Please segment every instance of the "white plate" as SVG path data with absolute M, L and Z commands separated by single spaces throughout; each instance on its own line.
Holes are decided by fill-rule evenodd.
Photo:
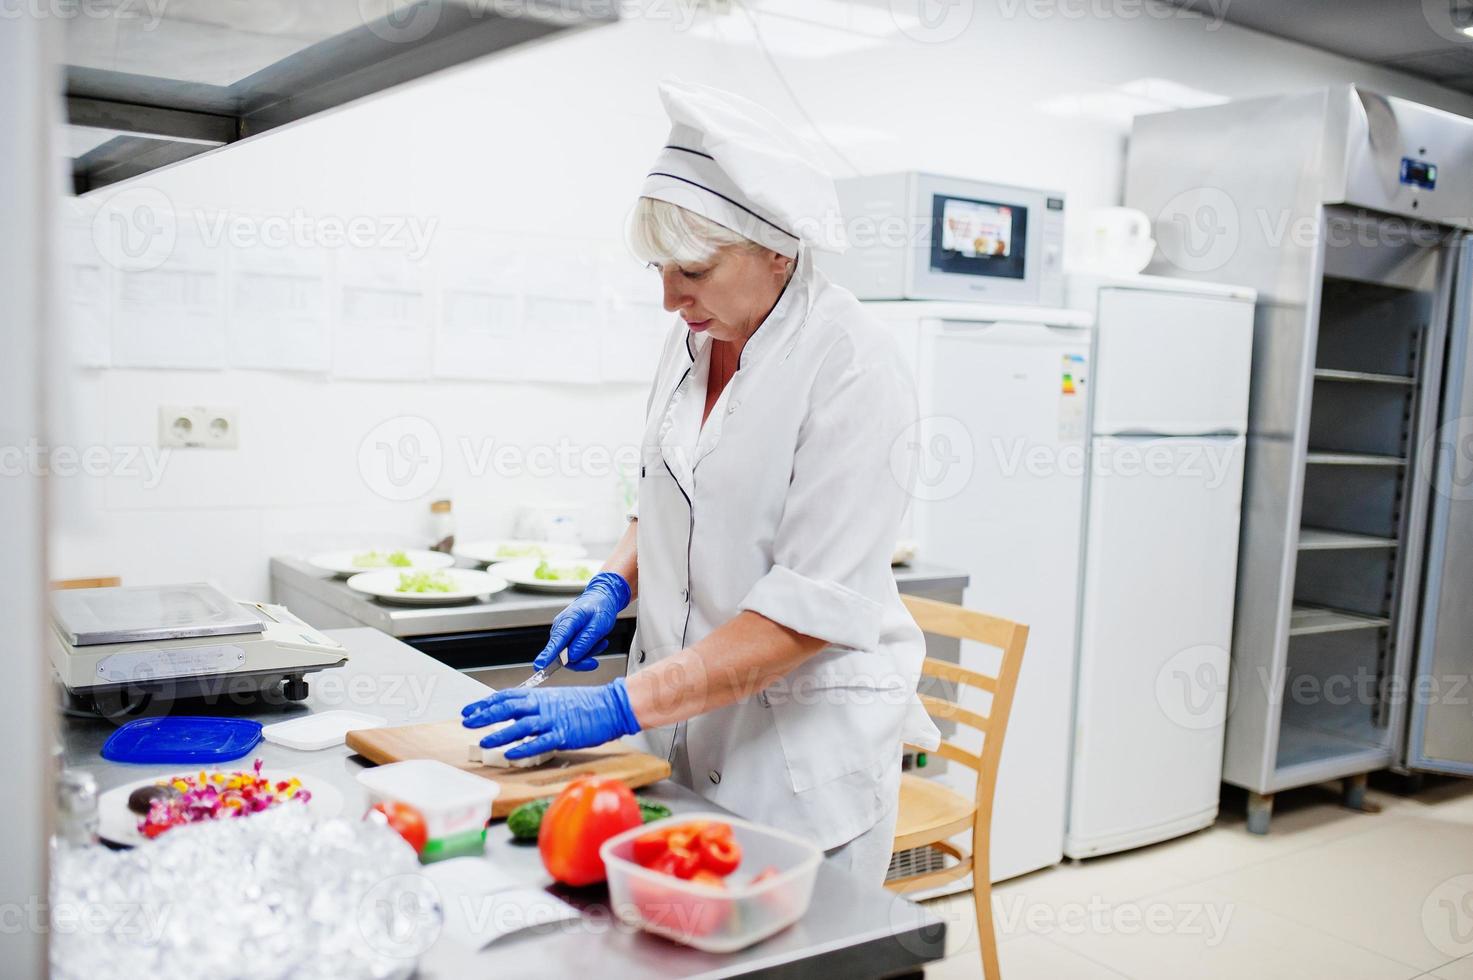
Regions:
M 251 771 L 252 763 L 244 759 L 221 765 L 196 767 L 182 766 L 167 774 L 144 778 L 104 792 L 98 797 L 99 837 L 117 845 L 135 846 L 151 841 L 136 829 L 141 817 L 128 808 L 127 801 L 132 792 L 142 787 L 153 785 L 173 775 L 197 775 L 201 768 L 208 772 Z M 275 782 L 298 777 L 303 788 L 313 795 L 304 805 L 288 801 L 280 806 L 304 806 L 315 816 L 325 818 L 336 816 L 342 809 L 343 801 L 341 793 L 326 781 L 315 777 L 263 768 L 261 776 Z M 154 839 L 165 839 L 173 829 Z M 227 819 L 251 819 L 247 816 Z
M 503 590 L 508 587 L 507 581 L 500 576 L 481 571 L 455 568 L 439 570 L 454 581 L 456 588 L 448 592 L 400 592 L 398 588 L 401 572 L 395 569 L 362 573 L 349 578 L 346 583 L 348 587 L 387 602 L 408 605 L 442 605 L 468 602 Z
M 497 563 L 528 558 L 568 559 L 585 557 L 587 549 L 579 545 L 522 539 L 492 539 L 462 543 L 453 550 L 454 556 L 486 564 Z M 533 551 L 521 549 L 538 549 Z
M 533 591 L 556 593 L 581 593 L 589 580 L 550 580 L 537 578 L 534 573 L 540 563 L 540 559 L 523 559 L 514 561 L 502 562 L 489 567 L 488 571 L 503 578 L 517 588 Z M 599 572 L 602 562 L 584 559 L 549 559 L 548 564 L 555 569 L 571 569 L 582 566 L 588 569 L 591 577 Z
M 416 549 L 374 547 L 330 552 L 316 555 L 308 559 L 310 565 L 344 577 L 377 570 L 432 570 L 454 566 L 454 556 L 440 552 Z M 371 551 L 375 551 L 384 556 L 396 551 L 402 551 L 412 565 L 406 566 L 363 566 L 353 564 L 354 557 L 364 555 Z

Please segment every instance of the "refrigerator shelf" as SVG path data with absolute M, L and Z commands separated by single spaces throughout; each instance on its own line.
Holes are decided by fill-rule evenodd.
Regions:
M 1390 625 L 1390 617 L 1376 617 L 1324 607 L 1301 604 L 1295 604 L 1292 609 L 1289 636 L 1297 636 L 1384 627 Z
M 1320 368 L 1314 370 L 1314 376 L 1317 381 L 1383 384 L 1409 386 L 1415 385 L 1417 379 L 1413 377 L 1386 373 Z
M 1306 455 L 1306 463 L 1314 465 L 1370 466 L 1400 467 L 1405 465 L 1407 461 L 1402 457 L 1372 454 L 1337 452 L 1311 452 Z
M 1394 538 L 1347 532 L 1321 528 L 1302 527 L 1299 534 L 1298 547 L 1300 551 L 1315 550 L 1390 549 L 1397 547 L 1398 541 Z
M 1362 741 L 1323 731 L 1283 723 L 1280 729 L 1275 768 L 1270 792 L 1359 774 L 1387 767 L 1391 764 L 1392 754 L 1390 747 L 1369 745 Z

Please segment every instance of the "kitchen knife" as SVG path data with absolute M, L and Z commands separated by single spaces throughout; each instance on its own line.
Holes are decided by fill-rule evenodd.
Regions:
M 545 667 L 534 672 L 528 679 L 517 685 L 517 689 L 530 689 L 538 687 L 543 683 L 554 673 L 563 667 L 567 656 L 567 651 L 564 651 L 559 658 L 555 659 Z

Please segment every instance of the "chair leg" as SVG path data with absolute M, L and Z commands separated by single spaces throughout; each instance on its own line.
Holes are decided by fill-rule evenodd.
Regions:
M 974 884 L 973 891 L 977 922 L 979 946 L 984 980 L 1001 980 L 1000 970 L 991 901 L 990 870 L 984 854 L 984 860 L 974 864 L 973 875 Z

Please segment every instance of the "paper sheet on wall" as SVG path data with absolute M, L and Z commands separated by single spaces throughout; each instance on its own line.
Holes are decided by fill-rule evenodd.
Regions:
M 652 382 L 662 348 L 673 323 L 673 315 L 654 303 L 636 303 L 613 300 L 610 306 L 607 326 L 600 336 L 600 362 L 603 380 L 611 382 L 648 384 Z
M 437 238 L 438 297 L 433 371 L 437 377 L 492 380 L 517 380 L 522 377 L 526 362 L 518 339 L 524 322 L 521 293 L 522 255 L 515 239 L 453 228 Z
M 441 288 L 433 370 L 437 377 L 464 379 L 517 380 L 525 376 L 526 358 L 520 336 L 522 325 L 522 301 L 518 296 L 491 293 L 469 288 Z
M 226 258 L 224 244 L 210 245 L 203 238 L 192 214 L 165 210 L 164 203 L 143 203 L 124 192 L 104 205 L 106 235 L 116 273 L 112 277 L 112 365 L 122 367 L 214 369 L 226 366 L 226 331 L 223 298 Z
M 412 380 L 428 378 L 432 367 L 432 331 L 427 263 L 411 260 L 406 253 L 387 250 L 369 251 L 351 248 L 340 253 L 337 318 L 333 334 L 333 374 L 339 377 L 361 379 Z
M 582 237 L 566 238 L 528 239 L 523 250 L 523 278 L 526 300 L 524 328 L 519 346 L 524 362 L 524 378 L 534 381 L 595 384 L 601 380 L 598 363 L 599 345 L 606 308 L 602 300 L 600 252 L 597 245 Z
M 675 316 L 664 310 L 662 304 L 663 288 L 659 274 L 638 261 L 623 246 L 607 250 L 604 256 L 602 274 L 609 300 L 608 324 L 600 339 L 600 360 L 604 381 L 616 383 L 650 384 L 657 366 L 658 358 Z
M 523 379 L 533 381 L 594 384 L 601 380 L 599 366 L 599 337 L 603 330 L 604 306 L 591 300 L 564 300 L 530 295 L 526 301 L 525 327 L 518 339 L 519 352 L 525 358 Z
M 522 288 L 528 296 L 595 302 L 604 295 L 601 273 L 604 266 L 601 247 L 582 238 L 534 239 L 524 240 L 522 250 Z
M 513 236 L 493 233 L 484 230 L 451 227 L 439 231 L 434 238 L 431 255 L 435 265 L 440 271 L 440 284 L 455 288 L 474 288 L 497 294 L 518 294 L 524 286 L 524 247 L 521 239 Z
M 109 366 L 111 362 L 111 314 L 110 293 L 112 268 L 94 238 L 94 223 L 99 209 L 74 198 L 65 199 L 62 209 L 60 280 L 69 359 L 72 366 L 96 368 Z
M 658 271 L 650 268 L 635 258 L 624 248 L 614 248 L 606 251 L 603 257 L 601 273 L 606 292 L 614 301 L 630 303 L 659 305 L 662 301 L 662 282 Z
M 249 369 L 324 372 L 332 367 L 329 304 L 333 252 L 320 247 L 255 245 L 231 250 L 227 290 L 228 316 L 228 359 L 232 367 Z

